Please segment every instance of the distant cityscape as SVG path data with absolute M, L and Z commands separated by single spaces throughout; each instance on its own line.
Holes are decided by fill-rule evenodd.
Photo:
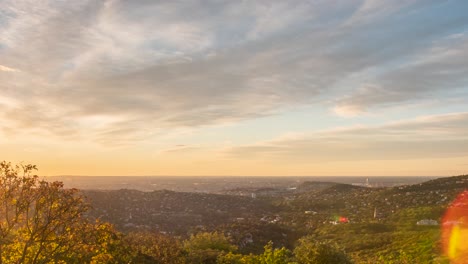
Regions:
M 75 188 L 85 190 L 110 190 L 129 189 L 143 191 L 166 190 L 182 192 L 193 192 L 222 194 L 236 190 L 242 190 L 266 188 L 277 189 L 288 189 L 295 188 L 305 181 L 329 182 L 351 184 L 356 186 L 377 187 L 390 187 L 420 183 L 426 181 L 437 178 L 437 177 L 422 176 L 416 177 L 402 177 L 380 176 L 370 177 L 362 176 L 358 177 L 352 176 L 339 176 L 334 177 L 328 176 L 290 177 L 272 177 L 264 176 L 260 177 L 230 176 L 221 177 L 187 176 L 51 176 L 46 179 L 54 181 L 60 181 L 64 183 L 65 188 Z

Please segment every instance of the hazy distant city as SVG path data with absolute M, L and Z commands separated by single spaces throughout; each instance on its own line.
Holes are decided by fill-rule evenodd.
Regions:
M 437 178 L 428 176 L 412 177 L 362 177 L 346 176 L 336 177 L 322 176 L 300 177 L 225 177 L 181 176 L 177 177 L 167 176 L 53 176 L 46 179 L 62 181 L 66 188 L 75 188 L 85 190 L 107 190 L 130 189 L 143 191 L 166 190 L 185 192 L 194 192 L 222 194 L 237 189 L 251 189 L 253 190 L 262 188 L 283 189 L 293 189 L 302 183 L 308 181 L 344 183 L 358 186 L 377 187 L 390 187 L 418 183 Z

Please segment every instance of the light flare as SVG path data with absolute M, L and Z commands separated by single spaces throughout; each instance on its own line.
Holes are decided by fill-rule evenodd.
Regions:
M 468 244 L 465 240 L 468 236 L 468 190 L 466 190 L 458 195 L 448 208 L 443 218 L 442 225 L 442 241 L 444 253 L 450 260 L 452 264 L 468 263 Z

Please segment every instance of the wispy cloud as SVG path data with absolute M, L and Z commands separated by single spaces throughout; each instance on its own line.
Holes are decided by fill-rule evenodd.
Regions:
M 448 91 L 455 91 L 465 89 L 468 81 L 468 64 L 464 58 L 468 56 L 468 37 L 464 36 L 455 40 L 450 35 L 443 44 L 435 45 L 421 52 L 418 56 L 407 62 L 399 65 L 395 69 L 390 69 L 374 78 L 370 83 L 356 89 L 353 93 L 338 101 L 335 111 L 339 114 L 356 114 L 363 111 L 370 107 L 390 104 L 401 103 L 407 101 L 416 102 L 424 99 L 444 97 Z
M 0 71 L 9 72 L 18 72 L 19 70 L 12 68 L 6 66 L 0 65 Z
M 228 157 L 238 159 L 247 159 L 251 158 L 281 160 L 285 162 L 310 163 L 338 161 L 375 160 L 390 160 L 419 159 L 439 157 L 456 157 L 468 155 L 468 112 L 422 117 L 416 119 L 391 123 L 379 126 L 363 126 L 343 128 L 272 140 L 244 146 L 230 148 L 224 151 Z

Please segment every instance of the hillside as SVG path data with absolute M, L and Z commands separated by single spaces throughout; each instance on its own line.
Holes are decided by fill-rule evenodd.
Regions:
M 112 191 L 83 191 L 93 208 L 90 213 L 90 217 L 97 218 L 114 223 L 120 230 L 154 230 L 165 233 L 184 234 L 193 229 L 212 229 L 216 226 L 234 221 L 245 221 L 260 218 L 265 215 L 274 214 L 277 210 L 274 206 L 265 201 L 238 196 L 196 193 L 173 192 L 165 190 L 161 191 L 145 192 L 125 189 Z
M 417 226 L 416 222 L 423 219 L 431 219 L 440 223 L 445 210 L 450 203 L 459 193 L 468 188 L 468 175 L 436 179 L 413 185 L 383 188 L 372 188 L 329 182 L 305 182 L 297 187 L 286 190 L 273 188 L 239 189 L 230 191 L 231 195 L 192 193 L 165 191 L 144 192 L 131 190 L 101 191 L 84 191 L 94 209 L 89 216 L 111 222 L 121 231 L 151 230 L 169 234 L 186 236 L 199 231 L 220 231 L 231 237 L 243 253 L 259 253 L 265 243 L 271 240 L 275 243 L 292 249 L 300 236 L 311 236 L 315 240 L 337 243 L 351 255 L 356 262 L 372 259 L 376 261 L 381 257 L 388 259 L 398 259 L 404 254 L 431 261 L 440 256 L 440 237 L 439 226 Z M 250 192 L 258 194 L 257 198 L 251 198 Z

